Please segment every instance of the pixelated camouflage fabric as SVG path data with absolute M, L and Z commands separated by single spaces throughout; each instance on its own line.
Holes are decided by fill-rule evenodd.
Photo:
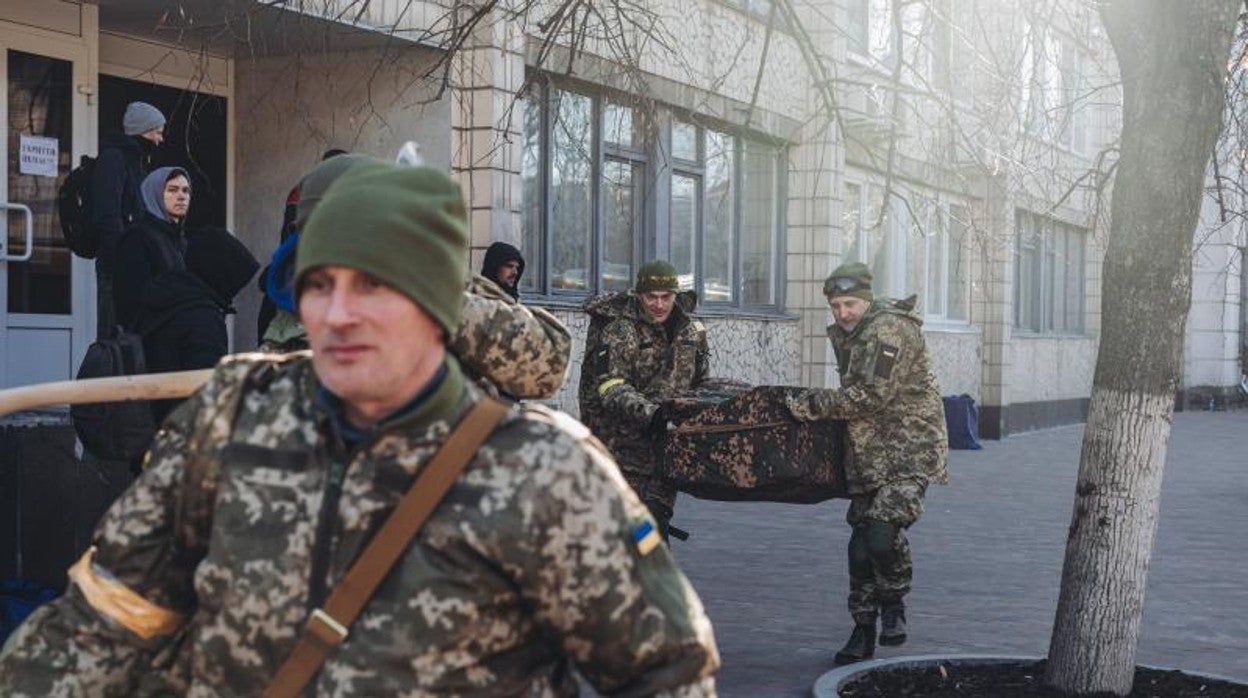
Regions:
M 705 392 L 670 401 L 678 420 L 678 428 L 669 435 L 662 455 L 660 473 L 680 490 L 698 498 L 725 501 L 766 501 L 786 503 L 811 503 L 847 497 L 843 459 L 845 423 L 838 420 L 799 422 L 792 418 L 786 406 L 786 396 L 800 392 L 800 388 L 766 386 L 754 388 L 725 400 L 717 399 L 733 390 L 732 385 L 719 382 L 709 385 Z
M 0 650 L 0 697 L 17 698 L 60 696 L 259 696 L 292 647 L 319 593 L 334 586 L 480 392 L 466 382 L 452 357 L 440 387 L 413 412 L 379 425 L 353 450 L 342 445 L 316 395 L 320 388 L 306 353 L 280 357 L 253 355 L 226 358 L 203 389 L 176 409 L 156 436 L 145 471 L 108 511 L 93 536 L 95 574 L 142 598 L 125 606 L 149 612 L 152 604 L 182 617 L 182 631 L 140 635 L 88 600 L 75 582 L 64 596 L 37 609 Z M 531 405 L 513 409 L 479 450 L 325 663 L 309 696 L 577 696 L 573 668 L 602 695 L 713 696 L 718 657 L 709 618 L 665 545 L 643 550 L 635 533 L 654 522 L 585 427 L 562 414 Z M 342 494 L 334 498 L 327 485 L 337 470 Z M 314 572 L 317 550 L 326 552 L 327 570 Z
M 603 330 L 614 320 L 631 317 L 630 300 L 634 297 L 629 293 L 606 293 L 589 298 L 583 305 L 583 311 L 591 318 L 587 332 L 578 388 L 578 404 L 581 421 L 598 435 L 604 419 L 602 402 L 597 389 L 602 377 L 601 340 Z M 693 312 L 697 304 L 697 294 L 691 291 L 684 291 L 677 294 L 678 307 L 686 314 Z

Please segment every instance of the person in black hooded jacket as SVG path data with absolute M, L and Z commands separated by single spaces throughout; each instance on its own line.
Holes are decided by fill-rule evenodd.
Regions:
M 211 368 L 228 352 L 228 339 L 225 316 L 235 312 L 231 302 L 239 291 L 246 286 L 259 269 L 259 263 L 244 244 L 223 228 L 205 227 L 187 235 L 184 269 L 166 272 L 147 285 L 143 295 L 137 329 L 143 340 L 147 372 L 152 373 Z M 171 400 L 152 402 L 154 416 L 158 424 L 180 401 Z
M 143 298 L 148 285 L 156 278 L 168 272 L 185 269 L 185 243 L 183 224 L 190 204 L 191 190 L 188 175 L 184 169 L 176 167 L 161 167 L 149 174 L 139 186 L 144 208 L 143 215 L 124 232 L 117 246 L 116 272 L 114 280 L 114 301 L 117 323 L 126 329 L 137 332 L 143 309 Z
M 520 252 L 516 247 L 504 242 L 494 242 L 487 250 L 482 266 L 481 275 L 493 281 L 514 299 L 519 301 L 519 293 L 518 289 L 525 266 L 525 262 Z

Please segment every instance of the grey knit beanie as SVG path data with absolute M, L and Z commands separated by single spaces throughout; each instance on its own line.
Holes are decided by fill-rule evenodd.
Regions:
M 123 130 L 126 136 L 140 135 L 157 128 L 162 128 L 166 123 L 166 118 L 156 107 L 144 102 L 131 102 L 127 106 L 123 119 Z

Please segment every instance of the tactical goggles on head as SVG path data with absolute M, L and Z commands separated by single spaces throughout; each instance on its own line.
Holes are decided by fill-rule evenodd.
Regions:
M 838 293 L 848 293 L 852 291 L 870 289 L 870 283 L 864 283 L 860 278 L 854 277 L 832 277 L 827 280 L 824 285 L 824 295 L 831 295 Z

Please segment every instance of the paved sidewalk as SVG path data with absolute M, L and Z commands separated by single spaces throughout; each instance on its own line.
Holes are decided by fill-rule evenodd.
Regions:
M 1066 529 L 1069 519 L 1083 427 L 1067 427 L 985 442 L 985 450 L 951 452 L 951 485 L 930 489 L 925 517 L 910 531 L 916 567 L 914 592 L 909 596 L 910 641 L 903 647 L 878 649 L 876 657 L 937 653 L 1045 654 L 1055 610 Z M 694 533 L 689 543 L 676 542 L 676 553 L 706 604 L 715 626 L 724 664 L 719 681 L 721 697 L 806 696 L 852 628 L 844 605 L 847 582 L 844 557 L 849 531 L 843 520 L 846 504 L 788 505 L 704 502 L 681 496 L 674 523 Z M 1178 413 L 1171 439 L 1138 661 L 1248 679 L 1248 432 L 1248 411 Z

